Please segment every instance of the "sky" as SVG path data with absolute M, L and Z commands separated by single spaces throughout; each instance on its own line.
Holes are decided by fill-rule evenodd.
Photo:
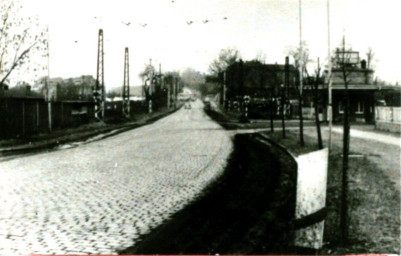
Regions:
M 162 71 L 184 70 L 187 66 L 207 74 L 209 65 L 218 55 L 220 50 L 226 48 L 237 48 L 243 60 L 252 60 L 259 54 L 265 55 L 267 63 L 283 63 L 289 48 L 298 46 L 300 40 L 299 23 L 299 0 L 115 0 L 111 1 L 93 0 L 21 0 L 27 15 L 38 15 L 42 24 L 49 27 L 49 37 L 50 53 L 49 65 L 51 77 L 73 77 L 87 74 L 96 77 L 97 42 L 99 28 L 103 28 L 104 36 L 105 85 L 107 90 L 123 84 L 124 48 L 129 47 L 130 75 L 131 85 L 142 85 L 139 75 L 151 58 L 154 66 L 158 68 L 160 62 Z M 347 45 L 360 52 L 360 57 L 364 59 L 366 52 L 370 46 L 375 53 L 374 67 L 379 78 L 392 83 L 401 82 L 401 50 L 401 32 L 399 32 L 401 1 L 397 0 L 330 0 L 330 44 L 332 50 L 340 44 L 344 34 Z M 302 26 L 302 38 L 308 45 L 313 64 L 319 58 L 325 65 L 328 55 L 327 0 L 301 0 Z

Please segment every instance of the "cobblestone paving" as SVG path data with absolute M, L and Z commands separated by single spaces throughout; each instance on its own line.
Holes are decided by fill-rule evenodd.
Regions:
M 232 148 L 230 136 L 202 112 L 202 103 L 198 101 L 192 104 L 192 109 L 183 109 L 151 125 L 143 127 L 102 140 L 74 148 L 46 153 L 0 162 L 0 255 L 21 254 L 112 254 L 134 244 L 136 239 L 161 223 L 199 194 L 201 190 L 222 172 Z

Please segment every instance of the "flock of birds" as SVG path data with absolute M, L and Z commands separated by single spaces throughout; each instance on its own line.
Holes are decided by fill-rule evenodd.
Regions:
M 201 21 L 197 21 L 189 20 L 191 21 L 186 21 L 186 23 L 188 26 L 193 24 L 196 23 L 201 23 L 206 24 L 215 20 L 205 19 Z M 146 23 L 139 23 L 137 24 L 144 28 L 148 26 L 148 24 Z M 127 22 L 121 21 L 121 23 L 127 26 L 127 27 L 131 25 L 131 22 Z M 101 18 L 96 16 L 93 18 L 96 19 L 101 20 Z M 227 17 L 223 17 L 222 20 L 226 20 L 228 19 Z M 76 41 L 75 39 L 74 43 L 78 43 L 77 39 Z M 176 0 L 171 0 L 172 3 L 176 2 L 174 1 Z
M 187 26 L 188 25 L 191 25 L 195 23 L 198 23 L 199 21 L 195 21 L 189 20 L 191 21 L 186 21 Z M 204 24 L 214 21 L 212 20 L 205 19 L 205 20 L 200 21 L 202 22 Z M 139 23 L 137 24 L 145 28 L 148 24 L 146 23 Z M 131 22 L 122 22 L 124 25 L 129 26 L 131 25 Z M 224 20 L 225 20 L 229 19 L 226 17 L 221 18 Z M 176 2 L 174 1 L 176 0 L 171 0 L 172 3 Z M 95 19 L 99 19 L 99 17 L 94 17 Z
M 205 19 L 201 21 L 197 21 L 189 20 L 191 21 L 186 21 L 186 23 L 188 26 L 193 24 L 196 23 L 201 23 L 206 24 L 215 20 Z M 121 21 L 121 23 L 127 26 L 127 27 L 131 25 L 132 24 L 131 22 L 127 22 Z M 139 23 L 137 24 L 144 28 L 148 26 L 148 24 L 146 23 Z M 95 16 L 94 19 L 100 19 L 101 21 L 101 18 Z M 226 20 L 228 19 L 227 17 L 223 17 L 222 20 Z M 170 1 L 173 3 L 176 1 L 174 0 Z M 79 41 L 74 41 L 74 43 L 77 43 Z
M 189 20 L 191 21 L 186 21 L 187 26 L 188 25 L 191 25 L 195 23 L 197 23 L 197 21 L 195 21 Z M 205 20 L 200 21 L 204 24 L 214 21 L 212 20 L 205 19 Z M 148 24 L 146 23 L 139 23 L 137 24 L 145 28 Z M 120 22 L 127 26 L 130 26 L 131 24 L 131 22 Z M 223 20 L 227 20 L 228 19 L 227 17 L 223 17 Z

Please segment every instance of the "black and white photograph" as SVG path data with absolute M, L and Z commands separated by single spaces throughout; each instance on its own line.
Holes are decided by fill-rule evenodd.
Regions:
M 0 0 L 0 255 L 342 255 L 369 254 L 400 255 L 401 218 L 401 31 L 401 0 L 392 0 Z

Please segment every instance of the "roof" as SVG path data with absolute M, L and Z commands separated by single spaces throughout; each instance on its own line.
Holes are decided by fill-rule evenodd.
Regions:
M 380 88 L 378 85 L 366 84 L 351 84 L 349 85 L 348 86 L 348 90 L 380 90 Z M 333 90 L 345 90 L 345 88 L 344 84 L 333 84 L 332 87 Z M 328 88 L 327 84 L 321 84 L 320 86 L 319 84 L 319 89 L 323 90 L 324 89 L 328 89 Z M 308 87 L 305 87 L 305 89 L 309 89 L 309 85 Z
M 5 91 L 5 93 L 0 93 L 0 98 L 6 98 L 20 100 L 44 100 L 44 97 L 42 95 L 38 96 L 34 95 L 24 95 L 26 96 L 18 95 L 11 95 Z
M 283 64 L 264 64 L 257 61 L 245 61 L 247 62 L 243 62 L 243 65 L 244 69 L 260 69 L 264 71 L 284 71 L 285 69 L 285 65 Z M 289 69 L 291 72 L 298 71 L 293 64 L 289 64 Z M 227 68 L 231 68 L 235 66 L 239 66 L 240 64 L 240 62 L 236 62 L 232 64 Z

